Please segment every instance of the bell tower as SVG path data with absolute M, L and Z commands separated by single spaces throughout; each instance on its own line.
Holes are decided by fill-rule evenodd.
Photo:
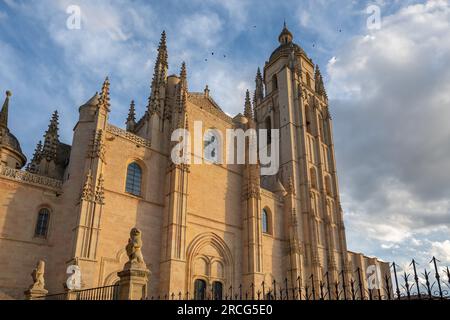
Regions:
M 336 281 L 338 276 L 337 270 L 348 270 L 346 241 L 339 196 L 338 182 L 336 170 L 331 117 L 329 112 L 328 99 L 320 71 L 302 48 L 293 41 L 294 37 L 285 24 L 278 38 L 279 44 L 266 63 L 263 76 L 258 71 L 256 79 L 255 104 L 256 123 L 259 129 L 278 129 L 280 134 L 280 148 L 279 157 L 280 169 L 277 176 L 261 178 L 264 189 L 274 184 L 272 180 L 279 180 L 288 189 L 295 189 L 297 192 L 291 194 L 289 201 L 290 210 L 296 212 L 298 219 L 294 219 L 295 224 L 287 227 L 291 234 L 297 234 L 298 242 L 294 251 L 301 253 L 302 263 L 301 277 L 303 285 L 312 281 L 316 284 L 328 273 L 330 281 Z M 300 268 L 298 263 L 285 270 L 287 273 Z M 265 90 L 261 87 L 262 80 Z

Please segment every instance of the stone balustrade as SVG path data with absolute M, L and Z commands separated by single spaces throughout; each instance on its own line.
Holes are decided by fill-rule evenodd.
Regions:
M 41 186 L 59 191 L 61 190 L 63 182 L 62 181 L 43 176 L 38 175 L 4 166 L 5 165 L 0 165 L 0 177 L 4 177 L 12 180 L 25 183 L 34 185 Z

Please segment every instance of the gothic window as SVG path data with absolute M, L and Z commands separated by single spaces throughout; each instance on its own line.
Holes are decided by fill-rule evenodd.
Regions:
M 271 133 L 272 127 L 271 118 L 269 117 L 267 117 L 265 121 L 265 126 L 267 130 L 267 144 L 270 145 L 272 141 L 272 131 Z
M 317 182 L 317 176 L 315 168 L 311 168 L 310 170 L 311 188 L 316 189 L 318 189 Z
M 211 163 L 219 163 L 220 156 L 221 140 L 219 135 L 213 130 L 209 130 L 205 133 L 204 140 L 204 159 Z
M 270 222 L 270 217 L 269 213 L 267 209 L 263 209 L 262 214 L 261 220 L 262 226 L 262 232 L 265 234 L 270 234 L 270 227 L 271 220 Z
M 325 178 L 325 182 L 326 192 L 328 196 L 333 196 L 333 193 L 331 180 L 330 176 L 326 176 Z
M 306 73 L 306 83 L 308 87 L 311 87 L 311 78 L 309 74 L 310 73 Z
M 275 75 L 277 74 L 273 75 L 272 80 L 272 86 L 273 90 L 271 91 L 274 91 L 278 89 L 278 84 L 277 75 Z
M 324 129 L 324 122 L 323 118 L 319 113 L 319 125 L 320 135 L 322 139 L 322 141 L 326 143 L 326 139 Z
M 328 125 L 326 120 L 323 120 L 323 139 L 324 143 L 328 144 L 329 140 L 329 134 Z
M 223 300 L 223 285 L 221 282 L 217 281 L 216 280 L 213 284 L 213 292 L 214 300 Z
M 305 110 L 306 128 L 308 133 L 312 134 L 311 125 L 311 118 L 310 107 L 307 105 L 306 104 Z
M 126 192 L 133 195 L 137 196 L 141 196 L 142 173 L 142 169 L 135 161 L 128 166 L 127 172 L 126 187 Z
M 195 282 L 195 300 L 206 300 L 206 292 L 207 286 L 206 281 L 199 279 L 198 278 Z
M 46 238 L 48 233 L 48 229 L 50 217 L 50 210 L 46 208 L 44 208 L 39 211 L 35 230 L 35 237 L 42 238 Z

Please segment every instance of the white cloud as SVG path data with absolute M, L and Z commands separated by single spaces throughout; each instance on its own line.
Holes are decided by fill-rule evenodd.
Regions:
M 179 28 L 181 31 L 181 36 L 185 43 L 194 42 L 201 49 L 207 49 L 212 47 L 219 43 L 221 39 L 220 34 L 223 24 L 220 17 L 215 13 L 212 12 L 202 13 L 203 14 L 197 13 L 186 17 L 181 20 Z
M 382 250 L 391 256 L 404 257 L 431 255 L 429 242 L 431 238 L 438 242 L 431 246 L 447 259 L 447 245 L 448 233 L 442 229 L 450 225 L 450 203 L 448 196 L 450 189 L 450 149 L 446 148 L 450 134 L 450 128 L 447 123 L 450 116 L 450 37 L 450 4 L 446 1 L 429 1 L 423 4 L 410 5 L 384 18 L 382 30 L 356 36 L 338 50 L 328 64 L 329 90 L 334 118 L 335 134 L 344 210 L 350 211 L 352 215 L 346 215 L 347 226 L 355 233 L 348 242 L 350 247 L 361 247 L 358 239 L 365 238 L 379 243 Z M 371 254 L 375 247 L 366 246 Z
M 446 240 L 442 242 L 432 242 L 431 245 L 431 254 L 436 257 L 440 260 L 445 263 L 450 264 L 450 240 Z

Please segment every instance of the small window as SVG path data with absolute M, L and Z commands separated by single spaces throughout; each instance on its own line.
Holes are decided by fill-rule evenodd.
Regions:
M 278 84 L 277 75 L 273 75 L 272 80 L 272 85 L 273 91 L 277 90 L 278 88 Z
M 265 234 L 270 234 L 270 224 L 268 211 L 265 209 L 263 209 L 262 214 L 262 232 Z
M 305 108 L 306 129 L 308 133 L 312 134 L 311 121 L 311 110 L 309 106 L 307 104 Z
M 333 195 L 333 190 L 330 176 L 326 176 L 325 178 L 325 182 L 326 192 L 328 196 L 332 197 Z
M 206 281 L 198 279 L 198 280 L 195 281 L 195 300 L 206 300 L 206 288 L 207 286 Z
M 306 73 L 306 83 L 308 87 L 311 87 L 311 78 L 309 74 L 310 73 Z
M 310 171 L 311 187 L 311 188 L 316 189 L 318 189 L 317 182 L 317 176 L 315 168 L 311 168 Z
M 141 167 L 135 162 L 133 163 L 132 163 L 128 166 L 126 184 L 126 192 L 136 196 L 141 196 L 142 171 Z
M 223 284 L 220 282 L 217 281 L 213 283 L 213 290 L 214 300 L 223 300 Z
M 48 229 L 50 216 L 50 212 L 48 208 L 44 208 L 39 211 L 35 230 L 35 237 L 42 238 L 46 238 L 48 233 Z
M 319 113 L 319 127 L 320 135 L 322 139 L 322 141 L 324 141 L 325 143 L 326 140 L 324 128 L 324 122 L 323 118 Z

